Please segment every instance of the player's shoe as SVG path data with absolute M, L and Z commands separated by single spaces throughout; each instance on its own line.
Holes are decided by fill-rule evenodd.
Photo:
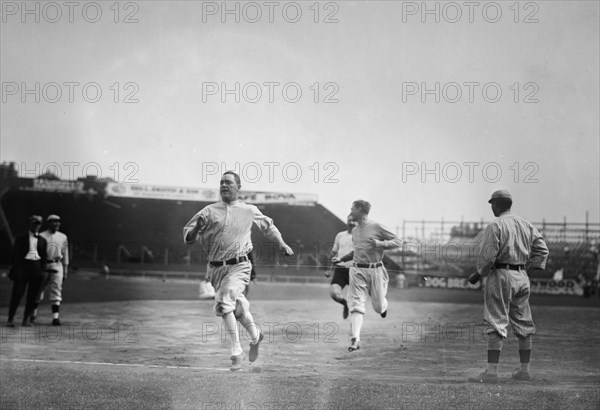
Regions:
M 497 374 L 488 373 L 485 371 L 475 377 L 472 377 L 468 378 L 468 382 L 479 383 L 498 383 L 499 379 Z
M 512 378 L 517 380 L 526 381 L 532 380 L 528 371 L 523 371 L 519 368 L 517 368 L 512 374 Z
M 12 321 L 14 320 L 9 320 L 6 325 L 7 327 L 14 328 L 15 326 L 14 322 Z
M 360 343 L 358 339 L 356 338 L 351 338 L 351 344 L 348 348 L 348 351 L 351 352 L 355 351 L 360 349 Z
M 244 358 L 244 352 L 242 351 L 239 355 L 235 356 L 231 356 L 232 363 L 230 369 L 231 371 L 235 371 L 243 369 L 242 368 L 242 362 Z
M 264 337 L 264 333 L 261 331 L 257 342 L 255 343 L 250 343 L 249 358 L 249 362 L 253 362 L 258 358 L 259 352 L 259 346 Z
M 36 317 L 37 316 L 31 316 L 29 320 L 30 323 L 34 325 L 35 325 Z
M 56 319 L 53 319 L 51 324 L 53 325 L 51 326 L 61 326 L 61 323 L 59 319 L 58 318 L 54 318 Z
M 348 302 L 344 302 L 343 314 L 343 318 L 344 320 L 348 318 L 349 314 L 349 309 L 347 303 Z
M 31 327 L 34 326 L 30 323 L 29 323 L 28 319 L 23 319 L 22 323 L 22 327 Z
M 387 314 L 387 309 L 380 314 L 380 315 L 382 318 L 386 318 Z

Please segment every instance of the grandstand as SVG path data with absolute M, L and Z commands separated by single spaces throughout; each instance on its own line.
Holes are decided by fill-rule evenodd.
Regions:
M 26 231 L 28 227 L 28 216 L 34 213 L 39 215 L 58 214 L 62 217 L 61 229 L 69 235 L 73 268 L 98 268 L 107 264 L 112 272 L 154 271 L 169 272 L 187 272 L 187 276 L 204 272 L 207 260 L 199 246 L 188 246 L 183 243 L 182 228 L 195 213 L 218 198 L 218 191 L 214 189 L 171 187 L 137 184 L 122 184 L 86 178 L 75 181 L 17 178 L 3 178 L 0 214 L 2 257 L 1 264 L 9 264 L 10 248 L 14 235 Z M 345 223 L 320 204 L 314 195 L 290 193 L 242 192 L 244 201 L 255 204 L 266 215 L 272 218 L 288 244 L 293 248 L 295 255 L 291 257 L 280 256 L 277 246 L 258 232 L 253 231 L 252 237 L 256 263 L 261 272 L 274 272 L 275 267 L 290 275 L 307 275 L 322 278 L 320 270 L 329 267 L 328 256 L 336 233 L 345 229 Z M 395 271 L 399 267 L 387 259 L 386 265 Z

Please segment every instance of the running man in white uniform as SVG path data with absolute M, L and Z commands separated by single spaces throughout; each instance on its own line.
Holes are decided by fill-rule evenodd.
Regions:
M 357 224 L 352 233 L 354 251 L 340 258 L 332 258 L 333 263 L 352 260 L 353 264 L 350 270 L 349 301 L 349 309 L 351 313 L 352 339 L 350 347 L 347 349 L 351 352 L 360 349 L 360 333 L 366 308 L 367 295 L 370 295 L 374 310 L 383 318 L 387 317 L 388 302 L 386 298 L 389 279 L 388 273 L 382 262 L 384 250 L 397 248 L 401 246 L 401 240 L 389 230 L 378 223 L 370 220 L 367 217 L 371 207 L 368 201 L 358 200 L 353 203 L 350 214 Z
M 276 242 L 285 255 L 293 255 L 293 251 L 283 240 L 280 233 L 271 219 L 261 213 L 257 207 L 237 200 L 238 192 L 242 186 L 239 176 L 230 170 L 223 174 L 220 183 L 220 193 L 222 201 L 207 206 L 197 213 L 183 228 L 184 243 L 191 244 L 199 240 L 209 259 L 207 277 L 216 291 L 214 308 L 217 316 L 222 317 L 226 334 L 228 334 L 231 342 L 231 356 L 232 364 L 230 370 L 235 371 L 241 369 L 244 355 L 240 342 L 236 319 L 240 321 L 252 339 L 250 344 L 249 361 L 253 362 L 257 359 L 259 345 L 264 336 L 263 332 L 258 329 L 251 314 L 248 301 L 243 293 L 250 280 L 252 266 L 247 255 L 252 250 L 251 231 L 253 223 L 269 240 Z

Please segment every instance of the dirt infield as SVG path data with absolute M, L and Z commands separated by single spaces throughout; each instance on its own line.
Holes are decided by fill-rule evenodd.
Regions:
M 400 300 L 401 293 L 392 292 L 388 318 L 382 319 L 369 309 L 363 330 L 362 350 L 348 354 L 349 322 L 341 320 L 341 307 L 328 299 L 326 285 L 288 285 L 285 300 L 260 296 L 280 291 L 280 285 L 259 284 L 251 293 L 251 302 L 256 321 L 266 333 L 258 361 L 250 367 L 246 359 L 242 372 L 229 372 L 228 343 L 222 333 L 221 323 L 213 314 L 211 301 L 187 300 L 122 301 L 64 304 L 62 317 L 66 324 L 59 328 L 50 326 L 50 309 L 42 309 L 39 325 L 34 328 L 1 328 L 0 409 L 256 409 L 574 409 L 595 409 L 600 407 L 600 311 L 594 308 L 532 305 L 538 330 L 532 355 L 532 381 L 518 383 L 511 380 L 510 373 L 518 364 L 517 343 L 511 336 L 505 344 L 501 358 L 500 383 L 492 385 L 466 384 L 466 378 L 481 371 L 485 361 L 485 342 L 480 324 L 482 307 L 474 304 L 427 303 Z M 247 336 L 242 332 L 243 345 L 247 354 Z

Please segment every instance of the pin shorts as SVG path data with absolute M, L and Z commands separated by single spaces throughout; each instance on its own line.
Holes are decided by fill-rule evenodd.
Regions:
M 487 333 L 497 332 L 503 338 L 507 338 L 507 329 L 510 324 L 515 335 L 522 337 L 526 337 L 535 333 L 535 326 L 533 322 L 529 303 L 530 289 L 530 282 L 525 270 L 516 271 L 505 269 L 493 269 L 486 280 L 484 291 L 484 322 L 488 325 Z
M 46 291 L 48 292 L 49 299 L 52 304 L 57 304 L 59 305 L 62 300 L 63 267 L 62 263 L 48 263 L 46 267 L 45 278 L 40 288 L 36 301 L 36 303 L 40 303 L 44 298 Z
M 349 307 L 350 312 L 358 312 L 364 314 L 366 311 L 366 299 L 370 295 L 373 308 L 377 313 L 381 313 L 386 310 L 388 306 L 388 302 L 386 298 L 389 280 L 388 273 L 384 266 L 374 268 L 364 268 L 350 267 L 350 280 L 348 293 Z
M 222 316 L 227 313 L 232 312 L 238 308 L 238 314 L 249 309 L 249 304 L 243 293 L 250 280 L 250 275 L 252 266 L 250 262 L 246 261 L 235 265 L 228 265 L 216 267 L 209 265 L 208 268 L 207 276 L 215 290 L 215 304 L 214 308 L 217 316 Z

